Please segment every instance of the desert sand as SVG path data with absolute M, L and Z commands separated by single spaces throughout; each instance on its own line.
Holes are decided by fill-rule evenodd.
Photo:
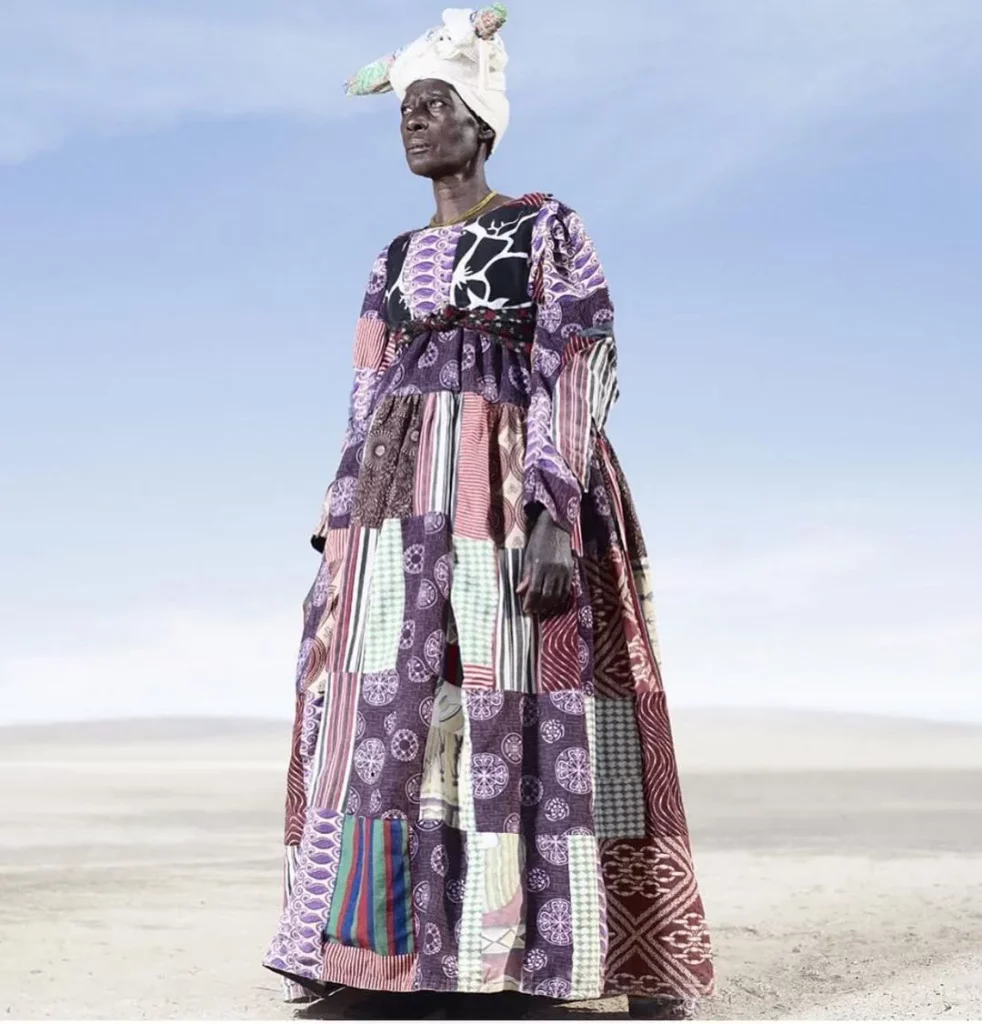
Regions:
M 698 869 L 716 946 L 720 993 L 701 1008 L 709 1019 L 982 1019 L 982 727 L 795 712 L 678 711 L 673 720 Z M 281 810 L 288 723 L 166 720 L 0 728 L 0 1012 L 7 1018 L 292 1018 L 296 1009 L 281 1003 L 278 982 L 258 965 L 278 917 Z

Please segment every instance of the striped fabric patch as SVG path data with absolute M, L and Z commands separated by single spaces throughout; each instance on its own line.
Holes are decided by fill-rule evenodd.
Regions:
M 414 936 L 408 846 L 408 823 L 401 819 L 372 819 L 347 816 L 344 823 L 338 876 L 325 933 L 325 940 L 347 946 L 371 950 L 383 956 L 399 956 L 414 952 Z
M 427 395 L 422 410 L 419 445 L 414 485 L 413 511 L 416 516 L 437 511 L 449 516 L 454 507 L 458 456 L 461 442 L 461 404 L 459 396 L 448 392 L 438 392 Z
M 385 321 L 366 317 L 360 317 L 357 324 L 354 351 L 354 365 L 356 369 L 379 369 L 385 361 L 388 333 Z
M 349 985 L 352 978 L 357 978 L 360 986 L 369 991 L 406 992 L 413 991 L 417 971 L 418 957 L 414 954 L 382 957 L 372 951 L 332 944 L 324 946 L 323 963 L 323 980 L 336 984 Z M 310 992 L 302 990 L 308 998 Z
M 371 577 L 371 569 L 378 538 L 379 531 L 352 525 L 348 531 L 349 541 L 341 574 L 337 605 L 337 618 L 335 622 L 328 657 L 328 670 L 334 672 L 359 672 L 363 647 L 369 581 Z
M 491 501 L 491 480 L 489 460 L 492 406 L 477 394 L 464 393 L 462 401 L 459 458 L 457 468 L 456 501 L 453 519 L 454 532 L 458 535 L 478 540 L 489 539 L 491 535 L 489 520 Z
M 537 658 L 536 646 L 537 636 L 536 621 L 522 612 L 522 600 L 516 589 L 521 580 L 524 566 L 524 550 L 517 548 L 507 548 L 498 552 L 500 586 L 499 590 L 495 647 L 495 684 L 498 689 L 534 693 L 534 669 Z
M 360 691 L 360 676 L 353 673 L 335 673 L 328 680 L 324 693 L 324 709 L 317 749 L 318 773 L 311 802 L 312 807 L 335 808 L 342 807 L 347 790 L 351 769 L 351 759 L 355 736 L 357 708 Z
M 553 399 L 553 431 L 557 447 L 569 467 L 585 490 L 588 486 L 590 461 L 595 436 L 604 428 L 610 409 L 617 397 L 616 356 L 613 337 L 606 335 L 599 338 L 583 335 L 569 341 L 563 356 L 563 365 L 555 387 Z

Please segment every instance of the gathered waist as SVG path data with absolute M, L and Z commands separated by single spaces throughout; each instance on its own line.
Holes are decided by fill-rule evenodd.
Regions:
M 499 310 L 486 307 L 462 308 L 448 305 L 425 316 L 397 324 L 392 333 L 392 339 L 396 346 L 403 346 L 422 333 L 446 331 L 458 328 L 467 328 L 496 338 L 507 348 L 525 353 L 531 349 L 535 328 L 536 311 L 534 306 L 503 309 Z

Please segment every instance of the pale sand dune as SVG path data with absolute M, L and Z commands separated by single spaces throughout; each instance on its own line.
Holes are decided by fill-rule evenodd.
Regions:
M 982 1019 L 982 728 L 810 713 L 678 710 L 673 718 L 699 871 L 717 948 L 720 994 L 702 1010 L 709 1018 L 917 1018 Z M 286 723 L 171 721 L 0 728 L 0 1011 L 8 1018 L 289 1018 L 293 1011 L 279 1002 L 278 983 L 258 966 L 278 912 L 282 789 L 290 727 Z

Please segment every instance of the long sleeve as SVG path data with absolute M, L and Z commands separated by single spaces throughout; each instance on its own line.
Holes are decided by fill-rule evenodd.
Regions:
M 579 522 L 581 499 L 588 486 L 590 465 L 597 436 L 602 432 L 610 409 L 617 397 L 616 356 L 613 332 L 613 309 L 602 268 L 593 245 L 577 213 L 553 200 L 542 207 L 533 233 L 530 290 L 536 305 L 536 324 L 531 361 L 532 379 L 524 478 L 525 507 L 544 506 L 559 525 L 573 535 Z
M 325 494 L 317 523 L 310 543 L 319 551 L 324 550 L 327 533 L 329 529 L 346 528 L 349 524 L 359 467 L 377 387 L 391 360 L 393 353 L 383 312 L 388 247 L 379 254 L 373 266 L 356 329 L 353 358 L 354 370 L 347 425 L 343 441 L 339 468 Z

